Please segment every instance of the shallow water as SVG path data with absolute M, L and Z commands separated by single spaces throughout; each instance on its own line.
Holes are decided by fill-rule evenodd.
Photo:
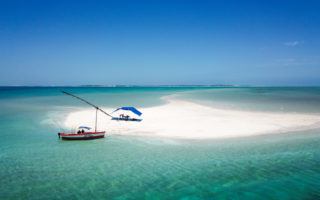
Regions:
M 257 87 L 243 88 L 235 87 L 233 88 L 218 88 L 194 91 L 186 91 L 179 94 L 178 97 L 185 99 L 187 99 L 208 105 L 225 108 L 245 110 L 273 111 L 280 112 L 291 112 L 314 113 L 320 113 L 320 87 Z
M 108 136 L 104 139 L 87 141 L 60 141 L 55 134 L 60 130 L 59 123 L 45 123 L 52 112 L 63 120 L 67 111 L 89 107 L 69 97 L 60 94 L 61 89 L 71 91 L 100 105 L 110 107 L 133 105 L 142 108 L 164 103 L 161 97 L 174 94 L 179 98 L 190 99 L 206 104 L 235 109 L 264 110 L 288 112 L 320 113 L 320 88 L 151 88 L 0 88 L 0 126 L 3 131 L 0 143 L 0 199 L 214 199 L 320 199 L 320 130 L 314 130 L 283 134 L 241 138 L 210 140 L 183 140 L 179 139 L 117 135 Z

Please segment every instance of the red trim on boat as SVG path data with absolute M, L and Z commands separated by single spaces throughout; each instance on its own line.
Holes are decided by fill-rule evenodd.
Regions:
M 101 131 L 103 132 L 92 132 L 78 133 L 80 134 L 74 133 L 58 133 L 59 137 L 60 139 L 60 137 L 65 140 L 87 140 L 91 139 L 104 138 L 105 136 L 105 131 Z
M 100 131 L 102 132 L 92 132 L 78 133 L 80 134 L 76 133 L 59 133 L 61 137 L 62 136 L 77 136 L 84 135 L 97 134 L 101 134 L 106 132 L 104 131 Z
M 85 137 L 60 137 L 64 140 L 87 140 L 94 139 L 103 138 L 106 136 L 102 135 L 101 136 L 97 136 Z

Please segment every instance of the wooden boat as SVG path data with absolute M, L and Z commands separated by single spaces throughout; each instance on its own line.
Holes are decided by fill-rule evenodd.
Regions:
M 58 133 L 59 138 L 66 140 L 86 140 L 93 139 L 104 138 L 105 136 L 105 131 L 100 131 L 102 132 L 92 132 L 76 133 L 62 133 L 64 132 Z
M 58 137 L 65 140 L 86 140 L 93 139 L 104 138 L 105 136 L 105 131 L 97 131 L 97 121 L 98 111 L 102 112 L 103 113 L 112 118 L 112 116 L 97 106 L 91 103 L 86 100 L 67 92 L 61 91 L 65 94 L 71 96 L 80 100 L 94 107 L 96 111 L 95 122 L 95 127 L 94 131 L 89 131 L 92 129 L 88 127 L 80 127 L 78 128 L 83 130 L 81 132 L 80 130 L 76 133 L 68 133 L 60 132 L 58 133 Z M 84 131 L 84 129 L 90 130 L 88 131 Z

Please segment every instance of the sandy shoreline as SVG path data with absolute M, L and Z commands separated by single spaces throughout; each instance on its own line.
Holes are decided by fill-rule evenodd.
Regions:
M 317 127 L 320 127 L 320 115 L 310 114 L 283 113 L 269 112 L 261 112 L 233 110 L 219 109 L 206 106 L 187 101 L 171 99 L 167 99 L 168 103 L 164 105 L 142 109 L 143 115 L 143 121 L 139 123 L 135 122 L 122 122 L 114 121 L 102 114 L 99 114 L 98 126 L 100 130 L 106 130 L 108 134 L 139 135 L 174 137 L 196 139 L 238 137 L 287 132 L 297 130 L 305 130 Z M 95 110 L 91 109 L 70 113 L 63 124 L 69 128 L 73 128 L 82 125 L 94 127 Z M 111 111 L 111 108 L 105 108 L 106 111 Z

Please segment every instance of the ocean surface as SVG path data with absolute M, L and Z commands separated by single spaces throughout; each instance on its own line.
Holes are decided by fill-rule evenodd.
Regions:
M 65 90 L 78 95 L 100 106 L 115 107 L 128 105 L 139 107 L 143 113 L 143 108 L 164 104 L 163 96 L 172 96 L 205 105 L 227 109 L 258 111 L 320 114 L 320 87 L 314 87 L 179 87 L 9 87 L 0 87 L 0 126 L 1 130 L 0 149 L 0 199 L 283 199 L 320 199 L 320 129 L 277 134 L 225 139 L 209 139 L 203 140 L 117 135 L 110 135 L 103 139 L 84 141 L 60 141 L 56 134 L 64 128 L 63 123 L 68 113 L 78 110 L 90 108 L 85 104 L 59 92 Z

